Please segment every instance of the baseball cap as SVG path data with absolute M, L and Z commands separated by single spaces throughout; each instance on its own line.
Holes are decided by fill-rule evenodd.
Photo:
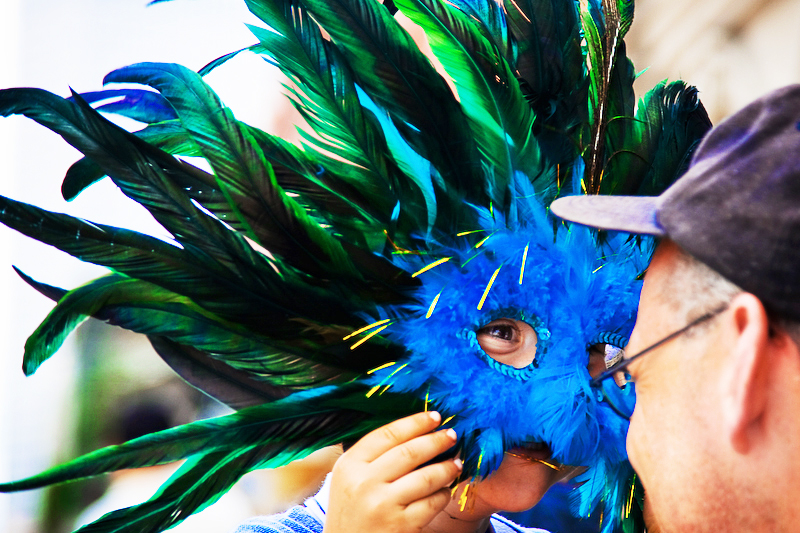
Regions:
M 772 92 L 752 103 L 711 129 L 698 147 L 687 172 L 658 197 L 644 197 L 601 195 L 564 197 L 552 202 L 551 209 L 554 214 L 567 220 L 597 228 L 668 237 L 689 253 L 744 290 L 758 296 L 768 308 L 792 319 L 800 320 L 800 85 L 792 85 Z

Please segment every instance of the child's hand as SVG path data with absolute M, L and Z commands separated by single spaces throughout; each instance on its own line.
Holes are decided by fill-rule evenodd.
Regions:
M 449 486 L 460 472 L 462 467 L 460 459 L 450 459 L 417 469 L 421 465 L 451 448 L 456 442 L 456 433 L 451 429 L 433 432 L 441 423 L 441 416 L 436 411 L 416 414 L 390 423 L 366 435 L 341 456 L 333 468 L 330 497 L 323 533 L 398 533 L 419 531 L 444 509 L 450 499 Z

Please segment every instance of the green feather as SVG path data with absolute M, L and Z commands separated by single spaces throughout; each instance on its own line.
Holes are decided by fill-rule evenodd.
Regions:
M 284 397 L 295 391 L 293 388 L 276 386 L 246 372 L 235 369 L 229 365 L 191 346 L 181 345 L 162 337 L 151 337 L 149 339 L 153 347 L 164 362 L 189 384 L 211 397 L 235 410 L 271 402 Z
M 536 165 L 540 158 L 532 130 L 534 115 L 501 51 L 478 31 L 473 23 L 464 13 L 439 0 L 399 0 L 395 3 L 401 11 L 425 30 L 432 48 L 455 84 L 461 104 L 471 123 L 471 129 L 482 156 L 484 168 L 491 170 L 486 181 L 491 200 L 497 209 L 505 212 L 511 192 L 509 186 L 515 171 L 521 170 L 531 177 L 536 186 L 535 178 L 541 171 Z
M 711 126 L 708 116 L 698 99 L 696 89 L 687 86 L 682 82 L 662 82 L 646 93 L 638 103 L 635 119 L 627 121 L 627 127 L 617 149 L 611 157 L 607 166 L 607 174 L 614 176 L 615 180 L 604 180 L 600 191 L 605 194 L 623 194 L 654 195 L 661 191 L 685 171 L 692 153 L 702 136 Z
M 361 323 L 349 311 L 350 306 L 363 310 L 366 304 L 357 301 L 343 300 L 318 287 L 300 283 L 298 275 L 286 267 L 281 277 L 270 267 L 261 269 L 261 281 L 269 280 L 269 284 L 252 282 L 245 277 L 238 277 L 191 246 L 182 249 L 154 238 L 124 229 L 89 223 L 70 216 L 54 213 L 0 196 L 0 221 L 8 226 L 36 239 L 56 247 L 82 260 L 105 266 L 132 277 L 137 277 L 188 297 L 205 309 L 227 320 L 237 322 L 252 330 L 267 333 L 277 339 L 296 339 L 313 324 L 287 320 L 287 316 L 316 316 L 320 323 L 333 324 L 345 321 L 341 326 L 358 327 Z
M 135 533 L 160 532 L 181 522 L 193 512 L 198 512 L 214 502 L 221 496 L 241 477 L 242 473 L 252 469 L 267 452 L 257 447 L 245 447 L 230 453 L 213 453 L 187 461 L 171 479 L 149 501 L 130 507 L 108 513 L 96 521 L 79 529 L 77 533 Z
M 345 271 L 359 280 L 359 274 L 353 267 L 340 244 L 305 214 L 304 210 L 280 188 L 269 164 L 247 128 L 243 128 L 196 73 L 176 65 L 156 64 L 140 64 L 115 71 L 106 76 L 106 82 L 142 83 L 152 86 L 161 92 L 177 112 L 182 124 L 197 144 L 214 171 L 218 188 L 228 201 L 229 210 L 253 241 L 263 246 L 263 242 L 270 242 L 270 252 L 286 256 L 291 255 L 280 247 L 280 239 L 292 250 L 292 257 L 297 258 L 300 249 L 306 252 L 312 264 L 316 262 L 323 271 Z M 261 227 L 255 228 L 250 221 L 261 221 Z M 278 232 L 283 239 L 271 237 Z
M 294 397 L 267 404 L 246 408 L 229 415 L 191 423 L 134 439 L 125 443 L 100 449 L 31 477 L 8 483 L 0 483 L 0 492 L 15 492 L 98 475 L 123 469 L 164 464 L 195 456 L 216 453 L 234 453 L 238 450 L 253 447 L 263 448 L 265 455 L 256 466 L 276 467 L 291 461 L 299 453 L 305 453 L 352 438 L 357 438 L 390 421 L 414 412 L 420 407 L 418 399 L 387 393 L 366 398 L 367 389 L 363 385 L 353 384 L 345 387 L 319 389 L 302 397 Z
M 632 120 L 634 100 L 632 86 L 634 76 L 632 66 L 625 55 L 624 43 L 622 39 L 630 21 L 619 13 L 616 0 L 602 0 L 603 11 L 595 2 L 581 2 L 581 21 L 586 41 L 587 57 L 589 64 L 590 92 L 589 108 L 590 130 L 586 145 L 586 170 L 584 184 L 587 193 L 596 194 L 600 189 L 608 156 L 607 151 L 607 131 L 612 122 Z
M 403 135 L 417 152 L 432 161 L 434 166 L 466 199 L 477 203 L 485 197 L 481 189 L 474 186 L 482 181 L 473 179 L 477 170 L 466 163 L 472 160 L 475 148 L 465 116 L 449 87 L 409 36 L 382 5 L 375 2 L 359 0 L 303 0 L 302 4 L 333 40 L 353 69 L 355 80 L 377 103 L 387 109 Z
M 110 275 L 68 292 L 27 341 L 23 365 L 26 375 L 30 375 L 59 348 L 66 336 L 85 319 L 91 316 L 142 334 L 166 338 L 180 344 L 192 346 L 236 370 L 247 372 L 255 379 L 266 381 L 277 387 L 290 387 L 297 390 L 322 383 L 353 379 L 354 375 L 343 370 L 305 359 L 302 355 L 306 350 L 291 347 L 291 343 L 279 343 L 253 333 L 237 324 L 222 320 L 196 305 L 187 298 L 150 283 L 117 275 Z
M 138 137 L 148 143 L 170 154 L 193 157 L 201 156 L 199 150 L 188 134 L 177 119 L 169 121 L 153 124 L 133 133 Z M 94 183 L 106 176 L 102 168 L 89 158 L 84 157 L 72 165 L 68 170 L 62 184 L 62 196 L 69 201 L 77 197 L 81 192 Z

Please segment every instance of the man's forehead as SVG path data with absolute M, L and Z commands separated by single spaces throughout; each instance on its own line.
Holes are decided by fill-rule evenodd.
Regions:
M 651 262 L 646 271 L 640 298 L 638 313 L 639 318 L 646 316 L 654 310 L 659 314 L 658 321 L 670 323 L 671 319 L 662 312 L 670 308 L 677 312 L 676 303 L 679 307 L 680 298 L 676 298 L 674 292 L 676 288 L 673 280 L 674 274 L 680 262 L 682 251 L 678 245 L 667 239 L 662 239 L 657 246 Z
M 644 286 L 650 285 L 653 288 L 658 288 L 665 283 L 675 268 L 677 260 L 681 253 L 679 246 L 667 239 L 663 239 L 657 245 L 651 261 L 644 276 Z

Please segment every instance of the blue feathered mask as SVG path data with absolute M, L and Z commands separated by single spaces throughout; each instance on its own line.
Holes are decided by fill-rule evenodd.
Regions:
M 88 316 L 146 335 L 162 358 L 190 383 L 236 410 L 231 415 L 186 425 L 97 451 L 24 480 L 0 484 L 1 491 L 24 490 L 126 468 L 186 460 L 174 477 L 149 501 L 108 514 L 91 526 L 93 531 L 161 531 L 214 501 L 249 470 L 281 465 L 328 445 L 356 439 L 392 420 L 429 408 L 438 409 L 458 434 L 464 480 L 490 475 L 512 448 L 547 445 L 556 463 L 584 466 L 578 513 L 603 512 L 607 531 L 620 526 L 636 508 L 624 447 L 626 424 L 588 388 L 591 347 L 622 347 L 632 327 L 642 273 L 653 244 L 570 226 L 547 214 L 553 198 L 570 194 L 658 194 L 683 171 L 693 148 L 710 125 L 694 89 L 679 82 L 659 84 L 636 103 L 632 88 L 634 73 L 622 40 L 632 18 L 633 2 L 605 0 L 453 0 L 244 0 L 265 26 L 251 28 L 258 41 L 248 49 L 284 71 L 288 95 L 307 123 L 300 147 L 237 120 L 202 78 L 239 52 L 222 57 L 197 73 L 175 64 L 143 63 L 112 71 L 104 81 L 126 86 L 65 98 L 35 88 L 0 90 L 0 114 L 24 114 L 56 132 L 85 155 L 68 170 L 61 190 L 68 201 L 105 176 L 151 213 L 173 239 L 167 242 L 136 232 L 86 221 L 0 196 L 0 222 L 86 261 L 109 267 L 109 274 L 76 289 L 62 289 L 22 276 L 58 304 L 27 342 L 22 369 L 29 375 L 54 354 L 69 332 Z M 509 363 L 486 347 L 485 338 L 510 334 L 497 320 L 523 324 L 536 344 L 529 361 Z M 395 16 L 397 8 L 425 33 L 436 61 L 421 50 Z M 114 112 L 143 123 L 142 129 L 127 132 L 101 115 Z
M 518 183 L 518 219 L 513 221 L 479 208 L 481 228 L 456 240 L 452 248 L 440 247 L 438 259 L 414 254 L 399 255 L 395 262 L 422 279 L 423 284 L 414 294 L 415 303 L 387 309 L 373 327 L 386 328 L 385 336 L 407 348 L 404 357 L 373 372 L 371 394 L 382 394 L 388 390 L 424 395 L 426 404 L 453 418 L 449 422 L 463 438 L 463 458 L 469 470 L 484 477 L 498 467 L 508 449 L 544 442 L 551 449 L 553 462 L 593 467 L 582 477 L 591 482 L 584 485 L 582 512 L 590 512 L 601 498 L 607 498 L 621 488 L 630 473 L 624 467 L 627 424 L 589 389 L 589 349 L 594 346 L 624 347 L 634 323 L 640 285 L 637 279 L 647 264 L 650 250 L 648 244 L 619 241 L 616 247 L 599 245 L 596 234 L 583 227 L 570 228 L 554 223 L 524 180 Z M 482 348 L 478 338 L 483 327 L 501 318 L 527 323 L 536 336 L 535 358 L 525 366 L 504 364 Z M 606 476 L 612 469 L 618 469 L 623 479 Z

